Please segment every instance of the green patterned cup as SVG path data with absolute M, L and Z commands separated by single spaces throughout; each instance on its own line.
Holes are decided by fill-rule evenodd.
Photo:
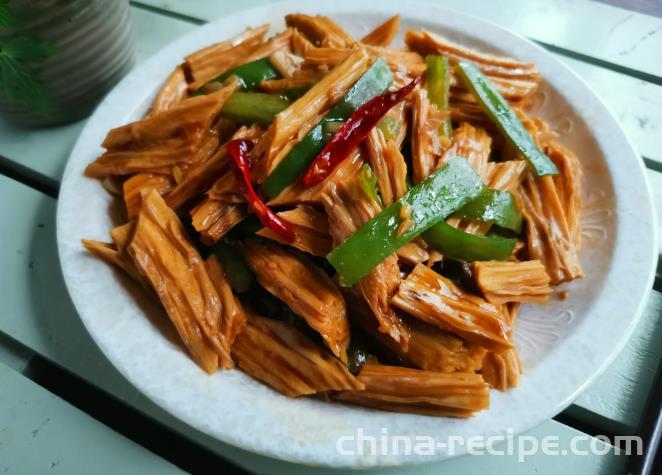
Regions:
M 0 1 L 0 115 L 16 124 L 37 126 L 57 124 L 75 120 L 88 115 L 100 99 L 133 65 L 134 53 L 128 0 L 10 0 L 6 2 Z

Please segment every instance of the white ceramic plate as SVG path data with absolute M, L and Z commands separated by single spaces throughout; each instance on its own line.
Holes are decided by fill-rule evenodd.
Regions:
M 362 427 L 366 433 L 379 435 L 384 427 L 390 435 L 430 435 L 442 442 L 447 436 L 494 435 L 527 430 L 560 412 L 609 365 L 626 343 L 637 321 L 651 284 L 657 254 L 653 207 L 641 160 L 613 116 L 581 79 L 540 47 L 497 26 L 437 6 L 390 1 L 338 0 L 331 2 L 295 2 L 274 4 L 230 15 L 196 30 L 170 45 L 128 75 L 100 105 L 84 129 L 72 153 L 64 175 L 58 208 L 57 226 L 60 257 L 67 287 L 83 322 L 104 353 L 123 375 L 156 403 L 194 427 L 228 443 L 266 455 L 297 462 L 338 466 L 391 465 L 435 460 L 449 455 L 441 449 L 433 457 L 416 455 L 358 456 L 340 455 L 336 449 L 336 440 Z M 85 166 L 103 151 L 99 145 L 109 129 L 136 119 L 143 114 L 163 79 L 187 53 L 236 34 L 246 27 L 270 22 L 275 32 L 283 28 L 283 15 L 293 12 L 329 14 L 358 38 L 396 12 L 402 15 L 402 28 L 424 28 L 441 33 L 464 44 L 536 63 L 545 80 L 535 112 L 563 134 L 563 142 L 574 149 L 582 161 L 585 177 L 584 247 L 581 258 L 586 277 L 568 285 L 569 297 L 566 301 L 554 300 L 543 306 L 524 306 L 515 335 L 526 370 L 520 387 L 505 393 L 491 392 L 491 408 L 469 419 L 461 420 L 388 413 L 305 399 L 292 400 L 282 396 L 238 371 L 219 372 L 211 377 L 203 373 L 172 338 L 161 310 L 141 297 L 140 290 L 107 265 L 83 251 L 80 238 L 107 240 L 108 229 L 113 225 L 112 200 L 97 181 L 82 177 Z

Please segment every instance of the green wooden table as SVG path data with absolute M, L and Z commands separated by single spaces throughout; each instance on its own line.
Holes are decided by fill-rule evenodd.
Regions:
M 69 153 L 85 121 L 44 129 L 21 129 L 0 121 L 0 304 L 0 473 L 162 473 L 240 470 L 256 473 L 336 473 L 328 468 L 315 470 L 262 457 L 221 443 L 181 423 L 142 396 L 108 362 L 86 333 L 64 288 L 56 250 L 54 218 L 59 181 Z M 444 0 L 438 3 L 495 22 L 542 44 L 583 77 L 611 109 L 642 153 L 656 197 L 656 203 L 662 210 L 662 96 L 662 19 L 595 2 L 579 0 Z M 563 445 L 577 435 L 634 435 L 662 355 L 662 277 L 658 275 L 642 320 L 630 343 L 606 373 L 563 413 L 528 432 L 537 437 L 557 435 Z M 232 2 L 209 0 L 144 0 L 131 2 L 139 62 L 198 25 L 237 10 L 267 3 L 263 0 Z M 628 458 L 611 450 L 605 455 L 529 456 L 523 463 L 510 456 L 464 456 L 440 463 L 407 468 L 406 473 L 426 474 L 545 473 L 592 474 L 624 473 Z

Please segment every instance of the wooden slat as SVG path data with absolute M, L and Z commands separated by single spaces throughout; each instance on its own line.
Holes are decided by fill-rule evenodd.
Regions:
M 30 350 L 24 347 L 4 334 L 0 333 L 0 361 L 17 372 L 22 372 L 27 366 L 34 353 Z
M 41 174 L 59 181 L 70 152 L 87 120 L 82 120 L 69 124 L 55 127 L 35 128 L 23 128 L 15 126 L 0 118 L 0 156 L 27 167 Z M 132 18 L 134 33 L 136 40 L 136 64 L 140 63 L 174 40 L 180 37 L 196 26 L 190 23 L 171 19 L 139 9 L 132 8 Z
M 661 257 L 662 255 L 662 173 L 660 172 L 648 170 L 648 175 L 649 181 L 653 195 L 653 199 L 657 214 L 658 236 L 658 240 Z
M 597 94 L 618 120 L 641 155 L 662 165 L 662 149 L 659 138 L 662 131 L 662 86 L 648 82 L 623 74 L 560 55 L 555 56 L 576 72 Z
M 54 219 L 55 203 L 53 199 L 0 175 L 0 200 L 8 211 L 0 215 L 0 233 L 3 237 L 3 251 L 0 256 L 0 300 L 3 304 L 3 317 L 0 321 L 0 331 L 10 336 L 40 355 L 72 372 L 188 438 L 243 467 L 262 473 L 273 473 L 278 467 L 279 473 L 294 473 L 293 465 L 274 462 L 270 459 L 257 456 L 221 443 L 183 424 L 148 400 L 134 388 L 115 370 L 90 339 L 77 316 L 60 276 L 55 239 Z M 614 473 L 621 464 L 620 458 L 589 456 L 573 463 L 569 458 L 559 458 L 556 462 L 585 464 L 592 469 L 606 463 L 605 473 Z M 577 432 L 555 421 L 548 421 L 534 431 L 546 435 L 558 434 L 566 438 Z M 482 458 L 470 458 L 462 466 L 477 473 L 483 471 L 486 463 Z M 490 463 L 498 471 L 502 462 L 509 471 L 520 465 L 507 457 L 495 457 Z M 549 461 L 533 457 L 519 469 L 531 474 L 533 467 L 548 466 Z M 442 464 L 433 465 L 438 471 Z
M 106 474 L 127 473 L 158 474 L 183 473 L 179 469 L 65 402 L 0 362 L 0 443 L 0 473 L 15 474 L 62 474 L 85 473 Z
M 658 57 L 662 35 L 662 19 L 591 1 L 580 0 L 445 0 L 439 4 L 503 26 L 531 39 L 566 50 L 654 76 L 662 80 L 662 63 L 653 59 Z M 192 2 L 185 0 L 140 0 L 133 3 L 150 5 L 191 17 L 209 20 L 243 9 L 273 3 L 275 0 L 245 0 L 241 2 L 219 2 L 215 0 L 199 0 Z M 586 30 L 590 24 L 590 35 Z

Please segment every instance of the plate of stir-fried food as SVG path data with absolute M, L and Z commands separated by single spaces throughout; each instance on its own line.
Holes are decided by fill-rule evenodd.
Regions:
M 651 201 L 640 162 L 627 138 L 599 100 L 579 78 L 539 47 L 498 27 L 431 5 L 352 1 L 277 4 L 236 14 L 205 26 L 174 43 L 131 73 L 102 103 L 85 128 L 66 168 L 58 210 L 58 242 L 65 280 L 83 322 L 110 361 L 147 396 L 192 426 L 237 446 L 289 460 L 338 466 L 398 464 L 444 457 L 448 452 L 344 455 L 336 442 L 361 428 L 364 433 L 437 437 L 504 434 L 526 430 L 563 409 L 601 372 L 626 344 L 650 285 L 656 253 Z

